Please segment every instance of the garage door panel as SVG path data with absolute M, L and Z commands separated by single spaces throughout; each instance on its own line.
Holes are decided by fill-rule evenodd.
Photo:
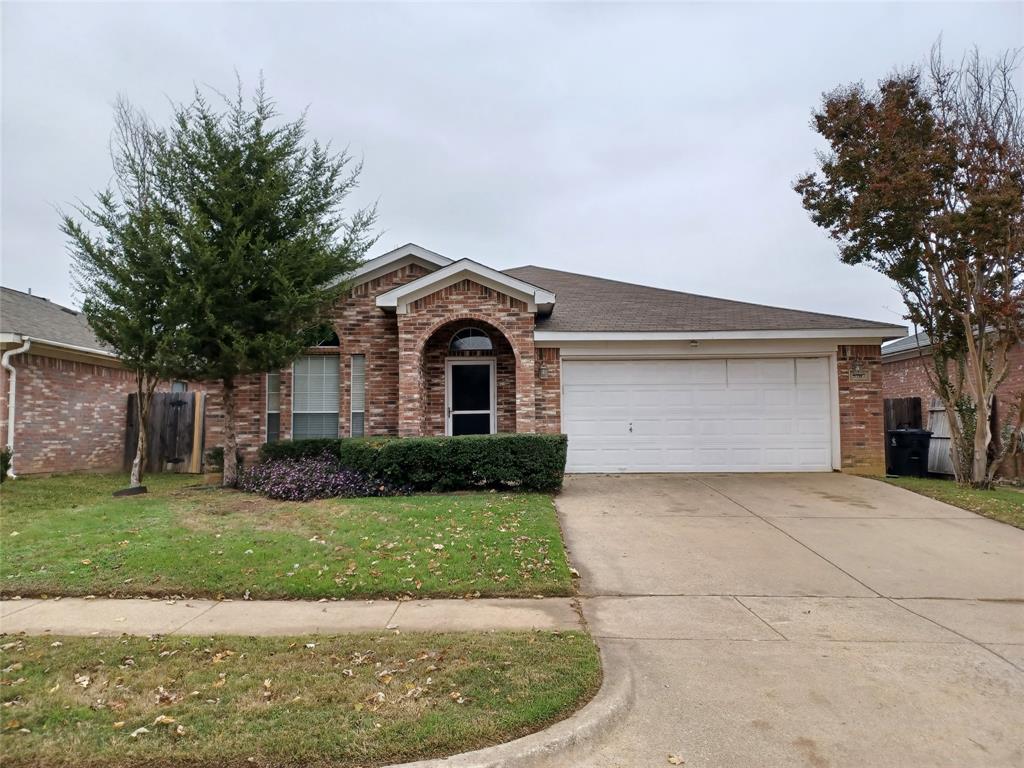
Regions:
M 564 361 L 563 366 L 563 423 L 569 438 L 569 471 L 756 471 L 827 470 L 831 468 L 831 404 L 828 361 L 824 359 L 779 359 L 619 361 Z

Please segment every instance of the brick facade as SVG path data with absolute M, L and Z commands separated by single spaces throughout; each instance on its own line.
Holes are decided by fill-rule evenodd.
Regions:
M 431 399 L 429 391 L 431 387 L 426 375 L 424 352 L 436 333 L 447 334 L 446 327 L 454 323 L 484 324 L 498 332 L 511 348 L 514 357 L 515 403 L 513 432 L 534 432 L 535 413 L 533 328 L 535 318 L 523 302 L 471 280 L 463 280 L 420 299 L 409 306 L 409 312 L 398 317 L 399 346 L 398 374 L 399 392 L 398 434 L 408 436 L 431 434 L 436 399 Z
M 927 356 L 922 357 L 915 355 L 909 358 L 884 361 L 882 365 L 883 397 L 887 399 L 920 397 L 922 410 L 922 426 L 928 429 L 929 407 L 934 394 L 925 369 L 931 365 L 931 358 Z M 996 390 L 996 414 L 1001 424 L 1006 424 L 1011 417 L 1021 394 L 1024 390 L 1024 345 L 1018 345 L 1010 351 L 1008 376 Z M 1009 457 L 1000 471 L 1003 476 L 1024 476 L 1024 468 L 1019 459 L 1015 461 Z
M 556 348 L 538 348 L 536 352 L 535 383 L 536 390 L 535 427 L 537 432 L 558 434 L 562 430 L 561 421 L 561 369 L 560 350 Z
M 883 384 L 880 345 L 839 345 L 837 356 L 837 375 L 839 395 L 841 460 L 843 470 L 856 474 L 881 475 L 885 473 L 884 422 L 882 390 Z
M 12 363 L 17 371 L 16 390 L 15 469 L 18 474 L 57 473 L 76 471 L 115 471 L 121 469 L 126 428 L 127 397 L 137 388 L 132 374 L 120 368 L 29 353 L 14 357 Z M 0 367 L 0 440 L 7 446 L 7 417 L 8 373 Z
M 441 435 L 445 433 L 445 359 L 477 353 L 449 353 L 452 336 L 465 327 L 477 327 L 488 333 L 494 345 L 493 352 L 480 355 L 495 358 L 497 399 L 497 428 L 499 432 L 560 431 L 560 371 L 557 349 L 535 354 L 533 342 L 534 317 L 524 302 L 471 280 L 462 280 L 411 303 L 408 314 L 396 315 L 383 312 L 374 304 L 377 296 L 425 275 L 427 270 L 413 263 L 359 285 L 335 306 L 329 318 L 339 338 L 340 348 L 308 350 L 308 354 L 336 354 L 339 361 L 339 436 L 351 434 L 350 409 L 351 355 L 366 356 L 365 434 L 369 436 L 396 435 Z M 237 386 L 239 447 L 247 461 L 254 458 L 266 435 L 266 376 L 262 375 L 242 379 Z M 201 387 L 207 390 L 206 448 L 223 444 L 223 411 L 219 384 Z M 281 371 L 280 418 L 282 440 L 291 437 L 291 369 Z

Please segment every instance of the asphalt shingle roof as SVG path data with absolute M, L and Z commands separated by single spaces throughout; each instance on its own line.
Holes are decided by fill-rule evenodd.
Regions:
M 110 350 L 95 337 L 82 312 L 59 305 L 41 297 L 0 286 L 0 333 L 18 334 L 43 340 L 103 351 Z
M 659 331 L 693 332 L 714 331 L 869 329 L 892 328 L 895 324 L 755 304 L 674 291 L 533 266 L 524 266 L 503 271 L 509 275 L 550 291 L 556 295 L 555 307 L 550 317 L 538 318 L 537 330 L 569 332 L 636 332 Z
M 882 347 L 882 352 L 883 356 L 891 355 L 909 351 L 915 351 L 919 348 L 927 348 L 930 344 L 930 338 L 923 332 L 885 343 Z

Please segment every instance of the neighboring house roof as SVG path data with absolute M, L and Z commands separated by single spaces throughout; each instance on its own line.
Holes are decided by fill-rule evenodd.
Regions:
M 883 358 L 894 355 L 910 352 L 925 351 L 930 345 L 930 339 L 923 331 L 903 338 L 888 342 L 882 346 L 882 354 Z
M 836 331 L 863 330 L 866 336 L 901 336 L 907 331 L 893 324 L 709 297 L 628 283 L 534 266 L 525 266 L 506 270 L 506 274 L 546 288 L 558 297 L 551 316 L 537 318 L 537 332 L 626 332 L 649 333 L 659 332 Z
M 110 349 L 95 337 L 82 312 L 56 304 L 45 298 L 0 286 L 0 334 L 27 337 L 39 341 L 45 341 L 57 346 L 62 346 L 97 352 L 109 355 Z

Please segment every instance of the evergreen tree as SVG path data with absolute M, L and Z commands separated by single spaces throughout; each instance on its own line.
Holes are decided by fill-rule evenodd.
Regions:
M 321 322 L 325 309 L 344 291 L 344 276 L 358 265 L 374 239 L 370 234 L 377 215 L 373 207 L 346 214 L 342 204 L 356 184 L 362 167 L 345 152 L 335 153 L 317 141 L 307 142 L 305 117 L 282 123 L 261 82 L 250 102 L 239 87 L 236 96 L 217 108 L 198 90 L 191 103 L 176 108 L 171 128 L 161 135 L 157 152 L 163 219 L 172 233 L 177 287 L 191 304 L 186 343 L 190 368 L 196 378 L 219 381 L 223 389 L 225 420 L 223 484 L 231 487 L 238 482 L 235 391 L 239 377 L 278 369 L 290 363 L 305 348 L 304 332 Z

